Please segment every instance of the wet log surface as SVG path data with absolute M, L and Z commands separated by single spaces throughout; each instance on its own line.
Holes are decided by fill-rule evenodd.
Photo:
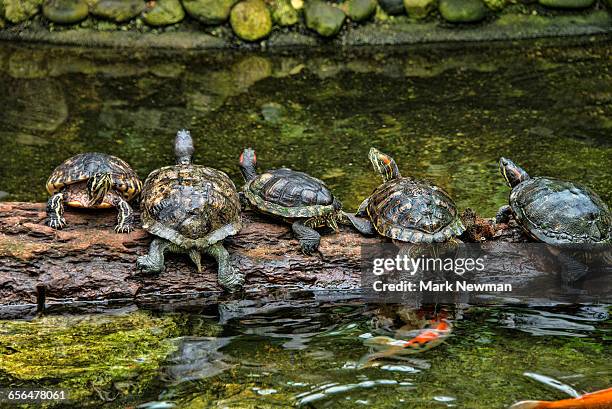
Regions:
M 67 228 L 58 232 L 45 225 L 45 205 L 38 203 L 0 202 L 0 305 L 36 304 L 38 291 L 44 287 L 47 302 L 61 302 L 121 299 L 130 300 L 169 295 L 184 299 L 195 294 L 205 294 L 210 300 L 224 296 L 216 281 L 216 263 L 205 257 L 203 273 L 199 274 L 186 256 L 169 254 L 166 261 L 166 270 L 158 275 L 148 275 L 138 271 L 135 263 L 137 256 L 147 253 L 150 236 L 140 228 L 129 234 L 116 234 L 113 229 L 117 218 L 114 211 L 81 211 L 70 209 L 66 212 Z M 306 292 L 329 290 L 338 293 L 358 292 L 360 285 L 361 245 L 380 243 L 385 239 L 374 237 L 364 237 L 344 227 L 339 234 L 323 234 L 319 255 L 307 256 L 300 252 L 299 245 L 290 233 L 289 226 L 262 218 L 250 212 L 244 212 L 244 228 L 237 236 L 227 239 L 226 247 L 232 255 L 234 265 L 246 274 L 245 292 L 228 297 L 255 299 Z M 464 241 L 478 241 L 484 238 L 493 243 L 519 242 L 526 240 L 518 228 L 504 225 L 497 232 L 487 219 L 476 219 Z M 541 274 L 537 267 L 531 266 L 521 271 L 508 272 L 504 266 L 498 266 L 481 278 L 491 281 L 509 281 L 517 285 L 532 285 L 536 282 L 549 288 L 554 278 Z

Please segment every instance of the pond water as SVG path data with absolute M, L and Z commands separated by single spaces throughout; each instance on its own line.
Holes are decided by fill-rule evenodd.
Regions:
M 44 182 L 53 168 L 65 158 L 82 151 L 103 151 L 123 157 L 144 178 L 151 169 L 173 162 L 172 142 L 177 129 L 190 128 L 196 144 L 196 162 L 220 168 L 241 184 L 237 161 L 243 146 L 253 146 L 262 169 L 284 165 L 309 172 L 327 182 L 349 209 L 355 207 L 379 182 L 366 157 L 372 145 L 394 156 L 403 174 L 432 180 L 449 191 L 461 208 L 470 207 L 489 217 L 507 200 L 508 190 L 497 170 L 500 155 L 514 159 L 534 175 L 553 175 L 581 182 L 595 189 L 609 205 L 612 199 L 612 139 L 612 78 L 609 42 L 593 38 L 568 41 L 468 46 L 436 46 L 299 55 L 290 51 L 267 54 L 144 52 L 36 47 L 0 43 L 0 176 L 0 200 L 46 201 Z M 527 376 L 526 372 L 552 377 L 583 393 L 612 386 L 611 309 L 607 306 L 555 307 L 443 307 L 453 324 L 453 334 L 440 346 L 404 360 L 391 359 L 361 370 L 355 365 L 368 350 L 361 336 L 372 331 L 372 317 L 380 314 L 376 307 L 356 302 L 317 302 L 305 303 L 234 303 L 180 308 L 120 308 L 98 314 L 75 314 L 64 310 L 30 320 L 0 321 L 0 385 L 61 387 L 71 391 L 73 402 L 54 406 L 81 408 L 290 408 L 444 408 L 501 409 L 521 399 L 562 399 L 568 395 Z
M 196 162 L 226 170 L 238 185 L 242 184 L 237 165 L 238 157 L 244 146 L 256 147 L 260 169 L 284 166 L 305 170 L 329 183 L 347 208 L 355 208 L 379 182 L 366 156 L 372 145 L 394 156 L 403 174 L 430 179 L 446 189 L 462 208 L 470 207 L 489 217 L 506 201 L 508 190 L 497 170 L 497 160 L 502 155 L 513 159 L 533 175 L 552 175 L 585 183 L 597 191 L 608 204 L 612 199 L 612 182 L 609 171 L 612 158 L 610 131 L 612 124 L 610 53 L 609 42 L 583 40 L 574 45 L 539 43 L 481 45 L 477 47 L 436 46 L 340 53 L 301 54 L 288 52 L 266 55 L 230 53 L 149 53 L 14 46 L 0 43 L 0 141 L 5 152 L 0 157 L 0 200 L 45 201 L 44 183 L 52 170 L 67 157 L 83 151 L 105 151 L 126 159 L 143 178 L 154 168 L 173 162 L 172 142 L 177 129 L 190 128 L 196 144 Z

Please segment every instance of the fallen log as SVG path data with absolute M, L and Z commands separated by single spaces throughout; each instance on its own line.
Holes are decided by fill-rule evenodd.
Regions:
M 140 228 L 129 234 L 117 234 L 112 230 L 116 220 L 115 211 L 93 211 L 68 209 L 66 213 L 67 227 L 59 232 L 45 225 L 45 205 L 40 203 L 0 202 L 0 305 L 18 305 L 55 302 L 106 300 L 134 300 L 140 297 L 175 295 L 186 297 L 196 294 L 205 294 L 215 299 L 223 293 L 216 280 L 216 263 L 205 257 L 202 274 L 198 274 L 189 260 L 181 255 L 168 255 L 165 272 L 158 275 L 149 275 L 139 272 L 135 263 L 137 256 L 147 253 L 150 236 Z M 244 229 L 237 235 L 226 240 L 234 264 L 246 275 L 245 292 L 230 297 L 257 299 L 291 293 L 326 290 L 341 292 L 355 291 L 360 289 L 361 245 L 381 243 L 385 239 L 376 237 L 364 237 L 347 228 L 342 228 L 340 233 L 322 235 L 320 255 L 308 256 L 301 253 L 298 242 L 293 238 L 287 225 L 276 223 L 250 212 L 244 212 Z M 470 227 L 464 241 L 492 240 L 502 242 L 515 242 L 525 240 L 519 229 L 509 225 L 495 231 L 491 222 L 473 215 L 466 215 Z M 501 265 L 497 270 L 499 277 L 521 285 L 531 285 L 542 278 L 537 269 L 528 269 L 523 272 L 505 272 Z

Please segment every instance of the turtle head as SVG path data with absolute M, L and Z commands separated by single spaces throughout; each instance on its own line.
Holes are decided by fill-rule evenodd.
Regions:
M 88 179 L 87 186 L 87 193 L 89 201 L 90 206 L 100 205 L 102 203 L 105 196 L 112 186 L 112 175 L 109 173 L 96 173 Z
M 394 179 L 401 177 L 399 170 L 396 163 L 393 158 L 386 154 L 372 147 L 369 152 L 368 156 L 374 168 L 383 178 L 385 182 Z
M 522 168 L 517 165 L 512 161 L 503 157 L 501 157 L 499 161 L 499 166 L 500 172 L 506 181 L 509 187 L 514 187 L 526 180 L 530 178 L 528 174 Z
M 177 132 L 175 140 L 175 151 L 176 163 L 182 165 L 187 165 L 191 164 L 192 156 L 194 152 L 193 140 L 188 130 L 182 129 Z
M 241 154 L 239 159 L 239 163 L 242 174 L 246 182 L 248 182 L 256 177 L 256 154 L 254 150 L 250 148 L 245 148 Z

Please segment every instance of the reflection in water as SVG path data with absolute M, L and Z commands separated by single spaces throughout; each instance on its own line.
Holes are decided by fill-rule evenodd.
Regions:
M 610 74 L 606 69 L 607 44 L 592 44 L 587 46 L 557 45 L 544 42 L 506 48 L 500 44 L 458 49 L 441 47 L 391 49 L 386 53 L 363 51 L 341 55 L 253 55 L 201 53 L 157 54 L 66 48 L 34 48 L 4 44 L 0 49 L 0 104 L 3 108 L 0 135 L 6 153 L 0 157 L 0 190 L 10 194 L 3 200 L 45 200 L 44 181 L 55 166 L 70 155 L 85 151 L 104 151 L 124 158 L 144 177 L 150 170 L 172 161 L 171 142 L 177 129 L 190 128 L 197 141 L 197 162 L 212 165 L 228 172 L 239 186 L 242 182 L 237 165 L 238 154 L 248 145 L 260 152 L 262 170 L 286 165 L 324 179 L 348 209 L 355 208 L 379 183 L 366 157 L 371 145 L 395 156 L 405 175 L 430 179 L 453 195 L 460 209 L 470 207 L 491 216 L 507 199 L 508 191 L 496 169 L 497 158 L 503 155 L 520 163 L 534 175 L 549 175 L 584 183 L 596 190 L 608 204 L 612 198 L 612 185 L 607 164 L 612 161 L 609 133 L 611 112 L 609 104 Z

